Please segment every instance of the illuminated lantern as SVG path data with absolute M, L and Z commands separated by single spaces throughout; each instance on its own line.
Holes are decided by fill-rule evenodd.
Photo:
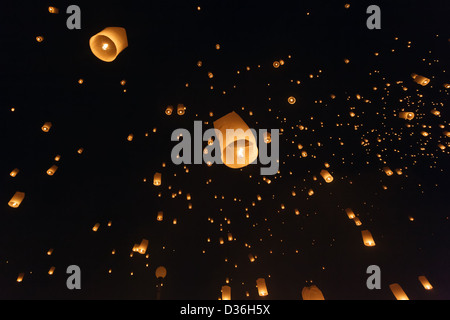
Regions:
M 53 265 L 49 270 L 48 273 L 49 275 L 53 275 L 55 268 Z
M 308 190 L 308 195 L 310 196 L 314 195 L 314 191 L 311 189 Z
M 326 161 L 324 164 L 325 168 L 329 168 L 330 166 Z
M 178 104 L 177 107 L 177 114 L 180 115 L 184 115 L 185 113 L 186 107 L 182 104 Z
M 156 269 L 155 274 L 155 275 L 158 279 L 160 278 L 164 279 L 166 277 L 167 273 L 167 271 L 165 267 L 161 266 L 160 266 Z
M 57 156 L 56 155 L 54 159 L 56 162 L 60 161 L 61 157 L 62 156 L 58 155 Z
M 355 217 L 355 215 L 352 209 L 350 208 L 346 208 L 345 210 L 347 214 L 349 219 L 354 219 Z
M 365 246 L 375 246 L 375 243 L 373 238 L 372 235 L 369 230 L 363 230 L 361 231 L 363 240 Z
M 42 36 L 37 36 L 36 39 L 37 42 L 42 42 L 44 39 L 44 37 Z
M 329 183 L 333 181 L 333 177 L 331 175 L 328 171 L 323 169 L 320 173 L 323 178 L 327 184 L 328 183 Z
M 21 192 L 16 192 L 9 202 L 8 205 L 13 208 L 18 208 L 23 200 L 25 196 L 25 193 Z
M 439 143 L 438 146 L 441 150 L 444 150 L 446 147 L 442 144 Z
M 50 256 L 53 252 L 53 248 L 51 248 L 47 251 L 47 255 L 49 255 Z
M 269 132 L 264 132 L 263 136 L 264 138 L 264 142 L 266 143 L 270 143 L 271 141 L 271 133 Z
M 188 200 L 191 200 L 191 196 L 189 192 L 186 196 L 187 201 Z
M 398 175 L 402 175 L 403 174 L 401 169 L 395 169 L 395 171 Z
M 384 167 L 383 170 L 387 176 L 391 176 L 393 173 L 393 171 L 388 167 Z
M 392 292 L 398 301 L 399 300 L 409 300 L 409 298 L 408 297 L 399 284 L 395 283 L 390 285 L 389 286 L 389 287 Z
M 231 300 L 231 288 L 232 287 L 224 285 L 226 286 L 222 286 L 222 291 L 221 289 L 222 295 L 222 300 Z
M 420 132 L 422 136 L 423 134 L 424 137 L 428 136 L 428 133 L 425 131 L 422 131 Z
M 171 105 L 167 106 L 167 107 L 165 111 L 166 115 L 171 115 L 173 112 L 173 107 L 174 106 Z
M 133 140 L 134 136 L 133 134 L 129 134 L 127 138 L 127 140 L 131 142 Z
M 426 290 L 430 290 L 434 288 L 432 286 L 428 280 L 425 276 L 419 276 L 418 278 L 421 283 Z
M 119 54 L 122 51 L 128 46 L 128 42 L 125 28 L 119 27 L 108 27 L 103 30 L 90 38 L 89 43 L 91 50 L 95 56 L 101 60 L 106 62 L 110 62 L 114 60 Z
M 24 273 L 19 273 L 19 274 L 16 281 L 18 282 L 22 282 L 24 277 Z
M 52 123 L 50 122 L 45 122 L 43 126 L 41 127 L 42 131 L 46 132 L 50 132 L 49 131 L 52 126 Z
M 163 211 L 159 211 L 157 215 L 157 221 L 163 221 Z
M 267 288 L 266 286 L 265 279 L 263 278 L 258 278 L 256 281 L 258 292 L 259 296 L 267 296 L 268 294 Z
M 228 239 L 227 237 L 228 241 L 233 241 L 233 237 L 231 233 L 228 233 Z
M 100 225 L 100 223 L 96 223 L 92 229 L 95 233 L 98 229 Z
M 59 9 L 55 7 L 49 6 L 48 9 L 49 12 L 53 14 L 57 14 L 59 13 Z
M 221 236 L 219 239 L 219 242 L 221 245 L 224 244 L 224 240 Z
M 254 256 L 250 253 L 248 256 L 250 261 L 250 262 L 254 262 L 255 260 Z
M 77 151 L 78 154 L 82 154 L 84 152 L 84 148 L 79 148 Z
M 146 239 L 142 239 L 142 240 L 137 249 L 137 253 L 138 252 L 141 254 L 145 254 L 148 247 L 148 240 Z
M 414 117 L 414 112 L 400 112 L 399 115 L 400 118 L 408 120 L 412 120 Z
M 257 159 L 258 153 L 256 138 L 247 125 L 239 115 L 233 111 L 214 122 L 214 128 L 219 131 L 218 138 L 220 146 L 222 162 L 227 166 L 234 169 L 242 168 L 252 163 Z M 231 133 L 226 134 L 229 129 Z
M 307 286 L 303 288 L 302 292 L 302 296 L 303 300 L 325 300 L 325 299 L 320 289 L 315 285 L 310 285 L 312 286 Z
M 10 176 L 12 177 L 16 177 L 20 170 L 16 168 L 15 169 L 11 171 Z
M 288 103 L 292 105 L 296 103 L 296 98 L 292 96 L 288 98 Z
M 49 176 L 53 176 L 56 171 L 57 171 L 58 167 L 59 166 L 54 165 L 48 169 L 47 172 L 47 173 Z
M 415 82 L 423 86 L 426 86 L 430 81 L 431 80 L 423 76 L 418 75 L 414 73 L 412 73 L 411 76 Z
M 450 84 L 449 83 L 445 83 L 443 84 L 444 88 L 449 89 L 450 89 Z
M 153 183 L 156 186 L 160 186 L 161 184 L 161 173 L 158 173 L 158 172 L 154 174 Z
M 440 115 L 440 111 L 435 109 L 434 109 L 430 111 L 433 115 L 438 116 Z
M 356 226 L 358 226 L 362 225 L 362 224 L 358 217 L 354 217 L 353 220 L 354 221 Z

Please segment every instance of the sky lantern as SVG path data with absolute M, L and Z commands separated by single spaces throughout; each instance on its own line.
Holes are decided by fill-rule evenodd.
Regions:
M 163 221 L 163 211 L 159 211 L 157 215 L 157 221 Z
M 185 113 L 186 107 L 182 104 L 178 104 L 177 107 L 177 114 L 180 115 L 184 115 Z
M 20 170 L 17 168 L 16 168 L 12 170 L 10 174 L 11 177 L 16 177 Z
M 302 296 L 303 300 L 325 300 L 325 299 L 321 290 L 315 285 L 310 285 L 312 286 L 305 286 L 302 291 Z
M 23 192 L 18 192 L 20 191 L 16 192 L 9 202 L 8 205 L 13 208 L 18 208 L 23 200 L 25 196 L 25 193 Z
M 367 246 L 372 247 L 370 246 L 375 246 L 375 242 L 370 231 L 368 230 L 362 230 L 361 232 L 363 240 L 364 245 Z
M 231 300 L 231 287 L 226 285 L 224 287 L 223 285 L 221 291 L 222 293 L 222 300 Z
M 24 277 L 24 273 L 19 273 L 19 274 L 16 280 L 18 282 L 22 282 Z
M 100 224 L 101 223 L 97 223 L 93 226 L 92 230 L 95 232 L 98 231 Z
M 263 297 L 268 295 L 268 291 L 266 285 L 265 279 L 263 278 L 258 278 L 256 281 L 258 291 L 258 295 Z
M 404 111 L 399 113 L 399 118 L 405 119 L 407 120 L 411 120 L 413 119 L 415 115 L 414 112 L 406 112 Z
M 165 113 L 167 115 L 171 115 L 173 112 L 173 107 L 172 105 L 168 105 L 166 108 Z
M 165 267 L 164 266 L 160 266 L 156 269 L 155 274 L 156 278 L 159 279 L 164 279 L 166 277 L 167 273 L 167 271 Z
M 354 219 L 355 217 L 355 215 L 352 209 L 350 208 L 346 208 L 345 210 L 347 214 L 349 219 Z
M 147 250 L 148 246 L 148 240 L 146 239 L 142 239 L 140 244 L 138 246 L 136 251 L 141 254 L 145 254 Z
M 292 105 L 296 103 L 296 98 L 292 96 L 291 95 L 288 99 L 288 103 Z
M 430 290 L 434 288 L 432 286 L 428 280 L 425 276 L 419 276 L 418 278 L 421 283 L 426 290 Z
M 263 136 L 265 144 L 266 143 L 270 143 L 271 141 L 271 133 L 269 132 L 264 132 Z
M 59 12 L 59 9 L 55 7 L 51 6 L 49 6 L 48 9 L 49 13 L 56 14 L 60 13 Z
M 256 160 L 258 155 L 258 151 L 256 139 L 248 126 L 238 114 L 233 111 L 214 122 L 214 128 L 220 132 L 218 136 L 221 152 L 221 158 L 223 163 L 230 168 L 236 169 L 244 167 L 250 164 Z M 227 130 L 234 130 L 233 134 L 227 133 Z
M 133 134 L 129 134 L 127 138 L 128 141 L 131 142 L 133 140 L 134 136 Z
M 322 176 L 326 183 L 331 183 L 333 181 L 333 177 L 332 176 L 327 170 L 323 169 L 322 171 L 321 169 L 320 175 Z
M 55 268 L 53 265 L 49 270 L 48 273 L 49 275 L 53 275 Z
M 106 62 L 110 62 L 114 61 L 121 51 L 128 47 L 128 42 L 125 28 L 119 27 L 107 27 L 100 32 L 90 38 L 89 43 L 91 50 L 95 56 L 101 60 Z
M 423 86 L 426 86 L 430 81 L 430 79 L 423 76 L 412 73 L 411 76 L 414 81 L 415 82 Z
M 387 176 L 389 176 L 393 175 L 393 171 L 388 167 L 383 167 L 383 170 Z
M 394 284 L 389 285 L 389 287 L 392 292 L 397 300 L 409 300 L 408 296 L 406 294 L 402 288 L 398 283 L 394 283 Z
M 161 184 L 161 173 L 156 172 L 154 175 L 153 182 L 154 185 L 156 186 L 160 186 Z
M 52 126 L 52 123 L 50 122 L 45 122 L 43 126 L 41 128 L 43 132 L 49 132 Z
M 58 168 L 58 166 L 54 165 L 50 167 L 47 171 L 47 175 L 52 176 L 54 175 Z

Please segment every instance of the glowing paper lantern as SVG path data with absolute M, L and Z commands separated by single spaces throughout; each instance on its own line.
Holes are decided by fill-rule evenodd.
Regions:
M 350 208 L 346 208 L 345 210 L 347 214 L 349 219 L 354 219 L 356 217 L 352 209 Z
M 250 129 L 240 116 L 234 111 L 219 119 L 214 122 L 214 127 L 222 134 L 218 134 L 218 138 L 221 151 L 221 161 L 227 166 L 234 169 L 245 167 L 255 161 L 258 155 L 258 151 L 256 139 Z M 231 130 L 231 134 L 227 134 L 227 130 Z
M 53 176 L 56 171 L 57 171 L 58 167 L 59 166 L 54 165 L 48 169 L 47 172 L 47 173 L 49 176 Z
M 164 279 L 166 277 L 167 273 L 167 271 L 165 267 L 161 266 L 160 266 L 156 269 L 155 274 L 155 275 L 158 279 L 160 278 Z
M 419 276 L 418 278 L 421 283 L 426 290 L 430 290 L 434 288 L 432 286 L 428 280 L 425 276 Z
M 159 211 L 157 215 L 157 221 L 163 221 L 163 211 Z
M 256 281 L 258 292 L 259 296 L 267 296 L 268 294 L 267 288 L 266 286 L 265 279 L 263 278 L 258 278 Z
M 363 230 L 361 231 L 363 240 L 365 246 L 375 246 L 375 242 L 372 236 L 372 235 L 369 230 Z
M 59 9 L 55 7 L 51 6 L 49 6 L 48 9 L 49 12 L 53 14 L 57 14 L 59 13 Z
M 16 192 L 9 202 L 8 205 L 13 208 L 18 208 L 23 200 L 25 196 L 25 193 L 21 192 Z
M 18 282 L 22 282 L 24 277 L 24 273 L 19 273 L 19 274 L 16 281 Z
M 52 126 L 52 123 L 50 122 L 45 122 L 43 126 L 41 127 L 42 131 L 46 132 L 50 132 L 49 131 Z
M 48 273 L 49 275 L 53 275 L 55 268 L 53 265 L 49 270 Z
M 224 286 L 222 286 L 222 291 L 221 289 L 222 295 L 222 300 L 231 300 L 231 287 L 226 285 Z
M 167 106 L 165 111 L 166 115 L 171 115 L 173 112 L 173 107 L 174 106 L 171 105 Z
M 186 107 L 182 104 L 178 104 L 177 107 L 177 114 L 180 115 L 184 115 L 185 113 Z
M 250 262 L 254 262 L 255 260 L 254 256 L 250 253 L 248 256 L 250 261 Z
M 138 247 L 137 248 L 137 252 L 139 252 L 141 254 L 145 254 L 148 247 L 148 240 L 146 239 L 142 239 L 142 240 Z
M 383 170 L 387 176 L 391 176 L 393 173 L 393 171 L 388 167 L 384 167 Z
M 154 174 L 153 183 L 156 186 L 160 186 L 161 184 L 161 173 L 158 173 L 158 172 Z
M 430 79 L 423 76 L 418 75 L 414 73 L 412 73 L 411 76 L 415 82 L 423 86 L 426 86 L 430 81 Z
M 329 183 L 333 181 L 333 177 L 331 175 L 328 171 L 323 169 L 320 173 L 323 178 L 327 184 L 328 183 Z
M 131 142 L 133 140 L 134 136 L 133 134 L 129 134 L 127 138 L 127 140 Z
M 408 297 L 399 284 L 395 283 L 390 285 L 389 286 L 389 287 L 392 292 L 398 301 L 399 300 L 409 300 L 409 298 Z
M 270 143 L 271 141 L 271 133 L 269 132 L 264 132 L 263 136 L 264 138 L 264 142 L 266 143 Z
M 89 42 L 91 50 L 95 56 L 101 60 L 106 62 L 110 62 L 114 60 L 119 54 L 122 51 L 128 46 L 128 42 L 125 28 L 119 27 L 108 27 L 103 30 L 90 38 Z
M 321 291 L 316 285 L 310 285 L 312 286 L 307 286 L 303 288 L 302 292 L 302 296 L 303 300 L 325 300 L 325 299 L 322 292 Z
M 292 105 L 296 103 L 296 98 L 292 96 L 288 98 L 288 103 Z
M 95 233 L 98 229 L 100 225 L 100 223 L 96 223 L 92 229 Z
M 20 170 L 17 168 L 15 168 L 15 169 L 11 171 L 10 176 L 12 177 L 16 177 Z
M 405 119 L 408 120 L 412 120 L 414 117 L 414 112 L 400 112 L 399 114 L 399 118 Z

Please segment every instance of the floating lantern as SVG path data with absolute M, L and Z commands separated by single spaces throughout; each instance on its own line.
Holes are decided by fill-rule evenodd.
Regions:
M 19 274 L 16 281 L 18 282 L 22 282 L 24 277 L 24 273 L 19 273 Z
M 20 170 L 17 168 L 15 168 L 15 169 L 11 171 L 10 176 L 12 177 L 16 177 Z
M 346 208 L 345 210 L 347 214 L 349 219 L 354 219 L 356 217 L 352 209 L 350 208 Z
M 177 114 L 180 115 L 184 115 L 185 113 L 186 107 L 182 104 L 178 104 L 177 107 Z
M 430 79 L 423 76 L 418 75 L 414 73 L 412 73 L 411 76 L 415 82 L 423 86 L 426 86 L 430 81 Z
M 233 111 L 214 122 L 214 128 L 219 131 L 218 138 L 220 146 L 222 162 L 227 166 L 234 169 L 245 167 L 255 161 L 258 155 L 258 151 L 256 139 L 254 135 L 247 125 L 239 115 Z M 232 134 L 228 133 L 227 136 L 227 130 L 231 130 Z
M 275 68 L 279 68 L 280 64 L 280 62 L 278 61 L 274 61 L 273 64 L 274 69 Z
M 268 294 L 267 288 L 266 286 L 265 279 L 263 278 L 258 278 L 256 281 L 258 292 L 259 296 L 267 296 Z
M 399 284 L 395 283 L 390 285 L 389 286 L 389 287 L 396 298 L 398 300 L 409 300 L 409 298 L 408 297 Z
M 54 159 L 54 161 L 58 162 L 59 160 L 60 162 L 61 156 L 60 155 L 56 155 Z
M 36 39 L 37 42 L 42 42 L 44 39 L 44 37 L 42 36 L 37 36 Z
M 134 136 L 133 134 L 129 134 L 127 138 L 127 140 L 131 142 L 133 140 Z
M 363 240 L 365 246 L 367 246 L 372 247 L 370 246 L 375 246 L 375 243 L 373 238 L 372 235 L 369 230 L 363 230 L 361 231 Z
M 158 173 L 158 172 L 154 174 L 153 183 L 156 186 L 160 186 L 161 184 L 161 173 Z
M 387 176 L 391 176 L 393 173 L 393 171 L 388 167 L 383 167 L 383 170 Z
M 56 171 L 57 171 L 58 167 L 59 166 L 54 165 L 50 167 L 47 171 L 47 175 L 52 176 L 53 176 Z
M 59 9 L 55 7 L 51 6 L 49 6 L 48 9 L 49 13 L 56 14 L 60 13 L 59 12 Z
M 361 226 L 362 224 L 362 223 L 359 219 L 358 217 L 354 217 L 353 220 L 354 221 L 356 226 Z
M 222 291 L 221 289 L 222 295 L 222 300 L 231 300 L 231 287 L 226 285 L 224 286 L 222 286 Z
M 49 270 L 48 273 L 49 275 L 53 275 L 55 268 L 53 265 Z
M 233 237 L 231 233 L 228 233 L 227 237 L 228 241 L 233 241 Z
M 137 248 L 137 252 L 141 254 L 145 254 L 147 250 L 148 246 L 148 240 L 146 239 L 142 239 L 142 240 L 138 247 Z
M 292 105 L 296 103 L 296 98 L 292 96 L 288 98 L 288 103 Z
M 90 47 L 94 55 L 101 60 L 106 62 L 110 62 L 114 60 L 119 54 L 122 51 L 128 46 L 128 42 L 125 28 L 119 27 L 108 27 L 103 30 L 92 37 L 91 37 L 89 41 Z
M 163 211 L 159 211 L 157 215 L 157 221 L 163 221 Z
M 248 253 L 248 257 L 250 261 L 250 262 L 254 262 L 255 260 L 254 256 L 250 253 L 249 255 Z
M 46 132 L 50 132 L 49 131 L 52 126 L 52 123 L 50 122 L 45 122 L 43 126 L 41 127 L 42 131 Z
M 270 143 L 271 141 L 271 133 L 269 132 L 264 132 L 263 136 L 264 138 L 264 142 L 266 143 Z
M 9 202 L 8 205 L 13 208 L 18 208 L 23 200 L 25 196 L 25 193 L 23 192 L 16 192 Z
M 84 152 L 84 148 L 79 148 L 77 151 L 78 154 L 82 154 Z
M 432 286 L 428 280 L 425 276 L 419 276 L 418 278 L 421 283 L 426 290 L 430 290 L 434 288 Z
M 316 285 L 310 285 L 312 286 L 307 286 L 303 288 L 302 292 L 302 296 L 303 300 L 325 300 L 325 299 L 322 292 L 321 291 Z
M 320 175 L 322 176 L 326 183 L 331 183 L 333 181 L 333 177 L 331 175 L 328 171 L 323 169 L 322 171 L 321 169 Z
M 167 271 L 165 267 L 161 266 L 160 266 L 156 269 L 155 274 L 155 275 L 158 279 L 160 278 L 164 279 L 166 277 L 167 273 Z
M 50 256 L 53 252 L 53 248 L 51 248 L 47 251 L 47 255 L 49 255 Z
M 399 118 L 405 119 L 408 120 L 412 120 L 414 117 L 414 112 L 400 112 L 399 114 Z
M 96 223 L 92 229 L 95 233 L 98 229 L 100 225 L 100 223 Z
M 314 195 L 314 193 L 313 189 L 309 189 L 308 191 L 308 195 L 310 196 Z
M 171 115 L 173 112 L 173 107 L 174 106 L 171 105 L 167 106 L 165 111 L 166 115 Z

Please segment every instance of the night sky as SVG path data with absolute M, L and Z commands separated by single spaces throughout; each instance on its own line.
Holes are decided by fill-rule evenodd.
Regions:
M 221 286 L 229 284 L 233 299 L 300 300 L 303 287 L 315 284 L 327 300 L 366 299 L 396 300 L 388 285 L 398 282 L 411 300 L 450 299 L 449 142 L 449 75 L 450 6 L 448 1 L 174 1 L 10 1 L 2 5 L 0 35 L 2 40 L 0 119 L 2 155 L 0 162 L 0 299 L 156 299 L 156 267 L 163 266 L 168 270 L 160 299 L 221 299 Z M 279 171 L 275 176 L 260 176 L 260 163 L 236 169 L 217 164 L 174 165 L 171 159 L 171 132 L 180 127 L 193 132 L 195 120 L 203 122 L 203 129 L 213 128 L 213 122 L 234 110 L 253 129 L 281 129 Z M 111 62 L 100 61 L 91 51 L 88 40 L 106 27 L 125 27 L 129 45 Z M 81 30 L 68 30 L 66 8 L 74 3 L 81 8 Z M 381 30 L 368 30 L 366 8 L 373 3 L 381 8 Z M 68 265 L 78 265 L 81 270 L 81 290 L 69 290 L 66 285 Z M 368 290 L 366 267 L 377 264 L 381 271 L 381 290 Z M 16 191 L 25 192 L 25 197 L 18 209 L 7 206 Z M 185 115 L 165 115 L 167 105 L 185 105 Z M 361 230 L 370 230 L 376 245 L 368 248 L 362 241 Z M 133 246 L 146 238 L 149 242 L 146 254 L 132 253 Z M 264 277 L 269 295 L 260 298 L 255 281 Z M 350 207 L 363 224 L 359 226 L 347 217 L 345 209 Z M 425 87 L 413 80 L 412 72 L 431 79 Z M 326 183 L 320 174 L 326 163 L 334 181 Z M 425 275 L 434 288 L 426 291 L 417 278 Z M 412 121 L 399 118 L 399 111 L 415 112 Z M 162 186 L 153 186 L 153 174 L 162 173 Z M 55 163 L 59 168 L 52 177 L 45 172 Z M 47 134 L 40 129 L 46 121 L 53 125 Z M 49 13 L 48 6 L 59 8 L 59 14 Z M 157 212 L 164 211 L 164 221 L 156 220 Z M 382 168 L 389 167 L 394 173 L 388 177 Z M 16 167 L 20 170 L 15 178 L 9 175 Z M 287 103 L 290 96 L 297 98 L 295 104 Z M 15 281 L 20 273 L 24 273 L 23 282 Z M 101 224 L 96 232 L 91 229 L 97 223 Z M 248 254 L 258 257 L 251 263 Z M 226 240 L 230 231 L 234 241 Z

